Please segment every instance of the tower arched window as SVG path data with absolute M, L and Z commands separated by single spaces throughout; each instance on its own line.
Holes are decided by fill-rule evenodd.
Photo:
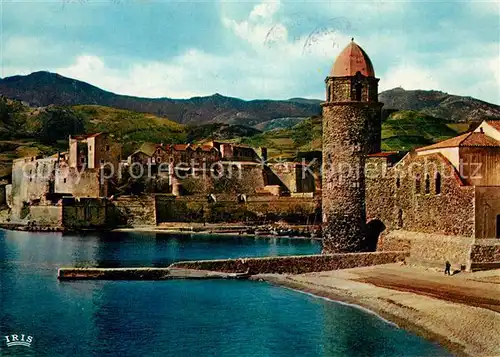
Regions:
M 331 97 L 331 85 L 329 84 L 327 84 L 326 93 L 327 91 L 326 100 L 328 102 L 330 102 L 332 98 Z
M 399 188 L 400 188 L 401 184 L 401 180 L 399 176 L 397 176 L 396 181 L 396 187 Z
M 400 209 L 399 208 L 397 216 L 397 220 L 396 225 L 397 223 L 397 228 L 402 228 L 404 223 L 403 220 L 403 211 L 404 210 Z
M 355 100 L 357 101 L 361 101 L 362 97 L 362 87 L 363 87 L 361 83 L 359 82 L 358 81 L 355 85 Z
M 421 179 L 420 174 L 417 174 L 415 178 L 415 193 L 419 194 L 421 191 Z
M 435 194 L 437 195 L 441 193 L 441 176 L 439 172 L 437 172 L 435 178 Z
M 426 174 L 425 181 L 425 194 L 429 194 L 430 192 L 430 179 L 429 174 Z

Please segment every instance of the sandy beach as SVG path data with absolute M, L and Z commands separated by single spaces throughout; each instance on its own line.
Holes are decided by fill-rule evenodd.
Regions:
M 478 356 L 485 357 L 500 356 L 500 270 L 470 273 L 462 272 L 446 277 L 442 271 L 398 264 L 387 265 L 296 275 L 276 275 L 272 274 L 255 276 L 254 279 L 259 279 L 334 300 L 352 303 L 372 311 L 403 328 L 441 344 L 458 356 Z

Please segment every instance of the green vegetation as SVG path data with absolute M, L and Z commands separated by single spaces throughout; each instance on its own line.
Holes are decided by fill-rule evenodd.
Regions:
M 447 139 L 457 135 L 459 133 L 463 132 L 462 127 L 457 126 L 455 131 L 442 119 L 414 111 L 402 111 L 391 114 L 383 123 L 382 128 L 383 150 L 408 151 L 416 147 L 423 146 Z
M 48 155 L 67 150 L 69 135 L 100 132 L 108 132 L 114 136 L 117 141 L 123 143 L 123 154 L 128 155 L 145 141 L 171 143 L 185 142 L 187 135 L 185 127 L 169 120 L 152 115 L 99 106 L 86 105 L 67 107 L 50 106 L 46 108 L 35 109 L 24 105 L 20 102 L 0 97 L 0 178 L 9 175 L 12 160 L 22 156 Z
M 261 131 L 251 127 L 240 125 L 232 125 L 221 123 L 214 123 L 212 124 L 207 124 L 195 126 L 191 125 L 187 128 L 187 142 L 191 143 L 212 140 L 231 140 L 240 137 L 250 137 L 261 133 Z
M 89 105 L 71 106 L 72 111 L 85 120 L 87 133 L 103 132 L 107 132 L 114 135 L 115 139 L 123 145 L 123 154 L 126 156 L 135 150 L 144 142 L 165 143 L 165 144 L 174 143 L 185 142 L 187 134 L 184 126 L 164 118 L 157 117 L 151 114 L 134 112 L 125 110 L 101 106 Z
M 382 123 L 382 151 L 408 151 L 414 148 L 431 144 L 461 134 L 469 129 L 469 124 L 458 124 L 448 123 L 442 119 L 438 118 L 415 111 L 400 111 L 393 114 Z M 268 146 L 270 157 L 292 158 L 297 156 L 299 152 L 321 151 L 322 121 L 321 117 L 312 117 L 301 122 L 290 129 L 273 130 L 248 138 L 241 138 L 240 142 L 253 146 Z
M 66 108 L 50 107 L 40 113 L 36 118 L 36 122 L 32 119 L 32 124 L 34 125 L 36 137 L 43 143 L 49 145 L 59 140 L 63 140 L 70 135 L 81 134 L 85 132 L 86 124 L 84 118 L 71 110 Z
M 263 146 L 268 148 L 269 158 L 293 159 L 306 153 L 321 151 L 322 121 L 321 117 L 310 117 L 289 128 L 276 129 L 264 132 L 243 125 L 209 124 L 188 127 L 154 115 L 94 105 L 82 105 L 70 107 L 50 106 L 46 108 L 31 108 L 19 102 L 0 97 L 0 178 L 9 174 L 12 160 L 19 157 L 35 155 L 50 155 L 67 149 L 67 135 L 100 132 L 108 132 L 123 145 L 124 158 L 145 143 L 198 143 L 208 140 L 223 140 L 246 144 L 255 147 Z M 413 148 L 426 145 L 455 136 L 470 129 L 470 124 L 458 124 L 416 111 L 400 111 L 392 114 L 382 123 L 382 150 L 408 151 Z

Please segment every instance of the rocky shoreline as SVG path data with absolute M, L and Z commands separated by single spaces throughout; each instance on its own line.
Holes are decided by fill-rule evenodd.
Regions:
M 443 294 L 451 285 L 462 290 L 462 296 L 473 298 L 474 290 L 489 293 L 491 297 L 498 296 L 498 285 L 495 281 L 500 275 L 500 271 L 495 271 L 467 274 L 457 278 L 450 278 L 430 295 L 428 291 L 434 289 L 429 282 L 444 278 L 440 273 L 413 267 L 402 267 L 398 263 L 381 266 L 349 269 L 327 272 L 292 275 L 265 274 L 253 276 L 252 279 L 260 280 L 330 299 L 357 305 L 369 310 L 407 330 L 411 331 L 427 339 L 438 342 L 454 354 L 461 357 L 482 356 L 498 356 L 500 352 L 500 337 L 497 332 L 500 327 L 500 297 L 488 307 L 478 307 L 466 301 L 456 301 Z M 366 276 L 376 276 L 380 279 L 394 277 L 400 271 L 400 277 L 411 288 L 414 282 L 412 276 L 420 282 L 425 280 L 429 283 L 426 289 L 418 290 L 390 289 L 376 286 L 367 282 Z M 491 282 L 474 280 L 487 274 Z M 467 290 L 465 286 L 472 286 L 471 291 Z

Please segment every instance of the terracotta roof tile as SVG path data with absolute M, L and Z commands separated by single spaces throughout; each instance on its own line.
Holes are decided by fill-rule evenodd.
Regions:
M 185 151 L 189 145 L 190 144 L 175 144 L 171 146 L 173 147 L 172 148 L 177 151 Z
M 470 132 L 435 144 L 417 149 L 416 151 L 418 152 L 436 149 L 458 147 L 500 147 L 500 141 L 494 139 L 483 133 Z
M 460 146 L 464 146 L 466 147 L 470 146 L 489 147 L 500 147 L 500 141 L 497 140 L 483 133 L 472 132 L 470 136 L 469 136 L 462 142 Z
M 399 154 L 399 152 L 397 151 L 390 151 L 386 152 L 381 152 L 370 154 L 369 153 L 368 157 L 389 157 L 393 155 Z
M 81 140 L 83 140 L 89 138 L 96 137 L 104 133 L 100 132 L 99 133 L 87 134 L 81 135 L 77 135 L 71 136 L 72 139 Z
M 354 76 L 358 71 L 363 75 L 367 77 L 375 77 L 375 72 L 370 59 L 363 49 L 353 41 L 352 41 L 338 56 L 331 70 L 330 75 L 332 77 Z

